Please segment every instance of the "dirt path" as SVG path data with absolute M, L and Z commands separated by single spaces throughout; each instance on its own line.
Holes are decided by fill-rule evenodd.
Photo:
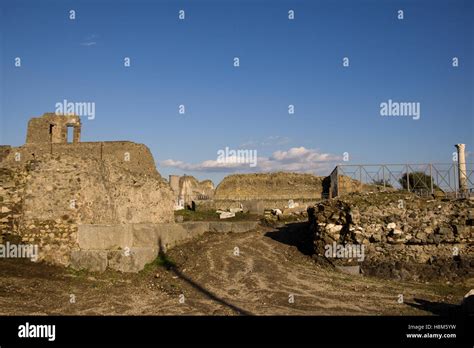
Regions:
M 103 274 L 80 272 L 18 260 L 0 260 L 0 314 L 25 314 L 44 315 L 48 314 L 133 315 L 174 315 L 178 314 L 199 315 L 375 315 L 406 315 L 441 314 L 450 312 L 468 290 L 474 286 L 472 281 L 461 284 L 426 284 L 388 281 L 375 278 L 347 275 L 316 264 L 310 257 L 303 254 L 295 247 L 275 240 L 273 235 L 268 230 L 238 234 L 207 234 L 197 240 L 169 251 L 167 258 L 176 265 L 168 268 L 153 264 L 138 274 L 122 274 L 109 271 Z M 399 303 L 400 295 L 403 295 L 403 303 Z

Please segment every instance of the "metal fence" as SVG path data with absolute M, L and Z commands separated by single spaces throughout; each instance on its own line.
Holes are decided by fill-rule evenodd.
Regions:
M 459 179 L 458 164 L 456 162 L 449 164 L 384 164 L 362 165 L 337 165 L 330 175 L 330 180 L 329 197 L 335 197 L 350 192 L 373 189 L 373 186 L 368 187 L 364 185 L 376 185 L 380 188 L 389 188 L 406 190 L 412 192 L 422 195 L 437 194 L 443 194 L 447 196 L 460 197 L 472 196 L 474 193 L 474 166 L 471 162 L 466 164 L 466 190 L 459 190 Z

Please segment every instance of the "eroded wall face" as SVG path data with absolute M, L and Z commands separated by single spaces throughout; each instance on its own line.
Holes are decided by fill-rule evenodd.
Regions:
M 30 160 L 38 160 L 46 156 L 61 156 L 66 155 L 86 159 L 92 159 L 109 162 L 135 173 L 155 176 L 159 176 L 155 164 L 153 157 L 149 149 L 144 145 L 126 141 L 119 141 L 115 142 L 83 142 L 72 144 L 49 144 L 43 143 L 27 144 L 20 147 L 9 148 L 9 151 L 3 159 L 4 165 L 8 165 L 12 166 L 21 165 Z
M 64 155 L 60 157 L 46 156 L 40 161 L 32 161 L 13 169 L 0 168 L 0 180 L 3 176 L 5 184 L 0 190 L 3 196 L 8 197 L 0 205 L 7 214 L 6 223 L 0 225 L 2 231 L 20 236 L 23 242 L 39 246 L 40 259 L 56 264 L 69 265 L 71 251 L 77 250 L 77 226 L 82 224 L 105 225 L 113 224 L 126 225 L 140 223 L 170 223 L 174 221 L 172 190 L 158 177 L 137 174 L 107 162 Z
M 211 180 L 198 181 L 195 177 L 186 175 L 185 176 L 171 175 L 169 177 L 169 184 L 173 191 L 175 195 L 175 200 L 179 200 L 181 199 L 186 203 L 184 204 L 189 204 L 193 201 L 200 201 L 212 199 L 214 195 L 214 186 Z
M 296 200 L 314 200 L 321 199 L 323 190 L 323 177 L 318 177 L 311 174 L 285 173 L 281 172 L 279 173 L 238 174 L 226 176 L 221 182 L 216 189 L 214 199 L 219 201 L 224 200 L 234 201 L 243 200 L 256 200 L 279 201 L 277 200 L 287 201 L 291 199 Z

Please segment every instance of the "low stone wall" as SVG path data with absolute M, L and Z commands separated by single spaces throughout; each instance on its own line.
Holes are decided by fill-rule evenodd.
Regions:
M 104 272 L 107 268 L 123 272 L 137 272 L 143 269 L 146 264 L 151 262 L 157 257 L 158 253 L 190 240 L 207 232 L 232 233 L 240 233 L 257 229 L 258 221 L 224 222 L 217 221 L 213 222 L 194 222 L 150 224 L 99 225 L 78 225 L 77 238 L 79 249 L 71 252 L 71 267 L 78 269 L 86 269 L 90 271 Z

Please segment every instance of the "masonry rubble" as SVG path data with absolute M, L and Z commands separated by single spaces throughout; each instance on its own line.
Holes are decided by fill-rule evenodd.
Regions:
M 313 236 L 314 252 L 317 257 L 324 257 L 324 247 L 335 242 L 342 245 L 352 244 L 365 246 L 365 261 L 341 259 L 328 259 L 336 266 L 349 266 L 360 265 L 364 273 L 388 278 L 420 280 L 441 277 L 452 279 L 470 276 L 474 267 L 474 201 L 467 199 L 429 199 L 405 192 L 398 191 L 383 193 L 359 193 L 325 201 L 308 208 L 308 217 L 310 225 L 309 233 Z

